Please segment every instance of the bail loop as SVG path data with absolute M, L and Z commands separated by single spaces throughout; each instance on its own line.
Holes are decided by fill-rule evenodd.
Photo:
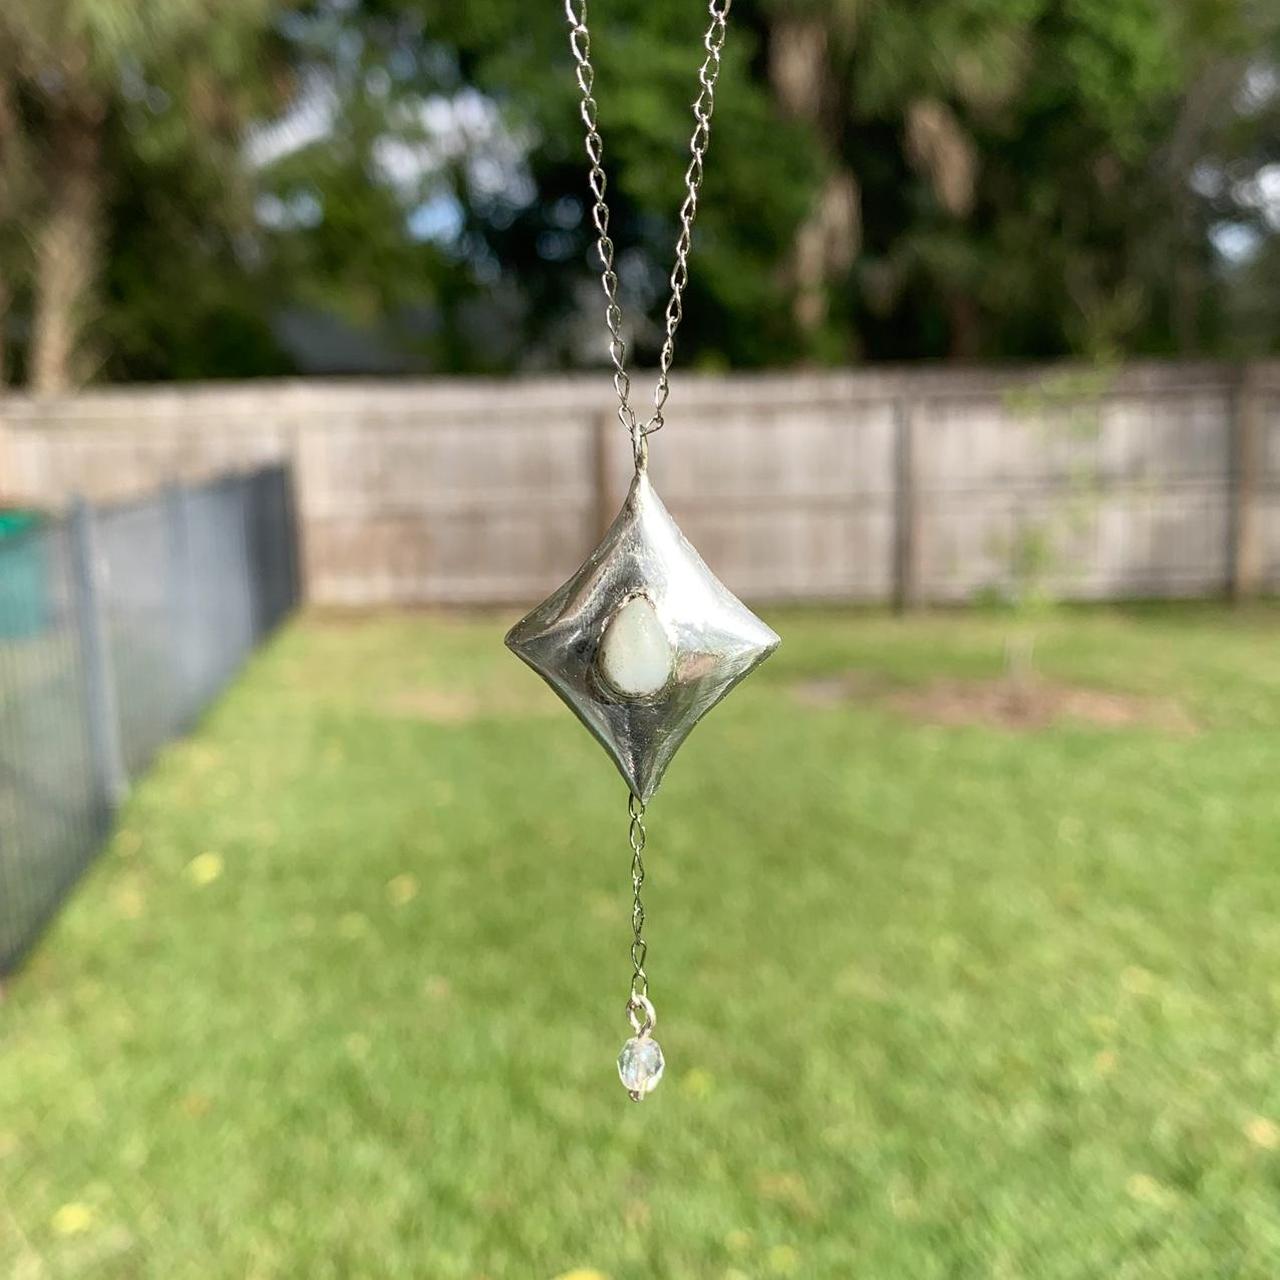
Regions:
M 648 448 L 645 430 L 637 423 L 633 423 L 631 433 L 635 470 L 637 474 L 643 474 L 647 468 Z

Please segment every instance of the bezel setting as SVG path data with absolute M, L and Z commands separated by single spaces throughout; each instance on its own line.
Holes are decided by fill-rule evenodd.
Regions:
M 655 792 L 671 759 L 698 721 L 777 647 L 780 638 L 719 581 L 687 540 L 656 493 L 645 469 L 638 470 L 620 513 L 584 564 L 558 589 L 510 630 L 505 643 L 544 679 L 603 746 L 640 802 L 647 802 Z M 614 688 L 600 667 L 599 655 L 606 629 L 625 605 L 639 596 L 648 602 L 673 647 L 672 667 L 665 686 L 653 693 L 631 698 Z

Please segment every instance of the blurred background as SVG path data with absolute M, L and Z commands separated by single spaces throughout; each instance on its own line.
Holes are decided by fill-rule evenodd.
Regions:
M 1280 788 L 1280 609 L 1280 11 L 1271 0 L 739 0 L 732 9 L 665 429 L 651 441 L 656 487 L 714 570 L 783 634 L 780 652 L 692 736 L 650 810 L 648 964 L 669 1074 L 641 1108 L 617 1084 L 631 932 L 625 790 L 599 748 L 500 643 L 505 628 L 575 569 L 614 516 L 630 478 L 631 447 L 615 416 L 572 59 L 562 5 L 501 0 L 2 0 L 0 36 L 0 1272 L 16 1277 L 768 1280 L 774 1278 L 1273 1280 L 1280 1266 Z M 659 351 L 706 7 L 676 0 L 593 0 L 590 16 L 624 327 L 642 408 Z
M 90 380 L 182 379 L 288 373 L 511 372 L 598 364 L 600 307 L 584 210 L 584 155 L 561 5 L 489 0 L 463 5 L 417 0 L 234 1 L 12 0 L 3 17 L 1 301 L 9 381 L 49 393 Z M 1280 333 L 1280 196 L 1275 6 L 1253 0 L 985 3 L 981 0 L 755 0 L 735 5 L 714 139 L 681 340 L 683 366 L 714 370 L 926 358 L 977 359 L 1116 355 L 1247 356 L 1274 350 Z M 705 11 L 700 4 L 618 2 L 600 9 L 595 49 L 622 286 L 638 358 L 655 356 Z

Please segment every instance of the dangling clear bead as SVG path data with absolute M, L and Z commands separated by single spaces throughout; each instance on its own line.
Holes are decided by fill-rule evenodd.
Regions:
M 666 1064 L 659 1044 L 646 1034 L 627 1039 L 618 1058 L 618 1072 L 621 1080 L 633 1100 L 640 1101 L 659 1084 Z

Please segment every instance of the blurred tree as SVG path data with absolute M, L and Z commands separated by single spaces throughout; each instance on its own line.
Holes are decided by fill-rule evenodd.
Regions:
M 842 177 L 801 226 L 795 256 L 802 265 L 798 316 L 818 350 L 821 317 L 845 332 L 835 346 L 880 357 L 1025 355 L 1205 349 L 1215 296 L 1210 245 L 1191 178 L 1210 132 L 1236 113 L 1232 98 L 1250 58 L 1275 64 L 1280 15 L 1248 0 L 927 0 L 909 7 L 880 0 L 762 0 L 775 83 L 791 110 L 819 132 Z M 835 208 L 842 227 L 860 229 L 857 259 L 812 251 Z
M 6 383 L 8 376 L 9 333 L 10 321 L 25 245 L 19 229 L 25 218 L 28 204 L 28 163 L 24 154 L 22 130 L 14 94 L 13 76 L 6 62 L 0 61 L 0 388 Z M 0 48 L 0 60 L 5 55 Z
M 582 130 L 562 8 L 499 0 L 464 7 L 439 0 L 415 0 L 427 32 L 442 45 L 447 88 L 455 97 L 476 91 L 496 107 L 504 133 L 522 154 L 505 172 L 465 163 L 454 166 L 452 196 L 460 212 L 459 250 L 493 284 L 520 292 L 518 351 L 539 364 L 577 363 L 603 352 L 603 305 L 586 193 Z M 761 364 L 801 355 L 788 316 L 786 283 L 779 268 L 795 229 L 822 183 L 822 152 L 810 132 L 786 118 L 757 69 L 762 56 L 757 34 L 735 17 L 717 91 L 724 106 L 716 114 L 694 249 L 697 264 L 685 300 L 684 340 L 704 364 Z M 706 20 L 705 8 L 679 0 L 618 0 L 593 12 L 593 47 L 623 306 L 633 345 L 652 359 L 662 336 L 655 319 L 665 302 L 693 118 L 691 112 Z
M 737 0 L 714 136 L 682 350 L 702 362 L 843 361 L 856 358 L 977 357 L 1214 350 L 1225 341 L 1226 281 L 1195 176 L 1216 147 L 1238 157 L 1260 128 L 1241 118 L 1237 91 L 1252 66 L 1274 69 L 1280 62 L 1280 12 L 1253 0 L 988 0 Z M 462 6 L 415 0 L 426 30 L 445 50 L 459 90 L 470 85 L 500 106 L 514 135 L 530 140 L 525 167 L 532 194 L 479 192 L 462 181 L 453 190 L 463 218 L 462 252 L 495 264 L 526 294 L 525 359 L 569 362 L 583 358 L 580 317 L 591 286 L 579 123 L 558 6 L 535 12 L 510 0 Z M 653 355 L 658 331 L 641 318 L 659 308 L 669 257 L 701 8 L 684 4 L 614 0 L 595 7 L 595 57 L 624 288 L 641 354 Z
M 604 359 L 602 301 L 588 208 L 581 127 L 561 5 L 487 0 L 9 0 L 0 9 L 0 314 L 16 299 L 14 366 L 24 361 L 33 385 L 51 391 L 94 373 L 121 378 L 261 373 L 287 368 L 497 370 L 578 365 Z M 1269 0 L 735 0 L 680 340 L 681 361 L 710 367 L 928 357 L 975 358 L 1275 350 L 1280 332 L 1280 9 Z M 706 10 L 685 0 L 594 0 L 593 43 L 622 298 L 636 359 L 657 356 Z
M 98 291 L 102 281 L 107 207 L 127 157 L 163 163 L 180 151 L 188 160 L 207 147 L 220 155 L 205 158 L 214 167 L 226 155 L 248 108 L 257 103 L 262 41 L 274 6 L 267 0 L 10 0 L 0 10 L 8 130 L 4 130 L 3 189 L 8 198 L 25 175 L 27 200 L 21 211 L 11 206 L 7 226 L 18 215 L 29 220 L 32 247 L 32 328 L 28 360 L 29 382 L 38 393 L 57 393 L 89 377 L 105 353 L 87 340 L 99 320 Z M 205 225 L 215 225 L 237 167 L 233 164 L 230 183 L 205 183 Z
M 257 172 L 262 250 L 288 285 L 287 305 L 315 321 L 326 316 L 367 337 L 389 367 L 412 367 L 433 358 L 438 363 L 449 339 L 440 331 L 453 293 L 467 282 L 462 253 L 432 231 L 432 218 L 445 217 L 444 229 L 454 228 L 451 168 L 467 145 L 467 126 L 453 106 L 449 48 L 424 33 L 421 17 L 410 4 L 320 0 L 300 7 L 282 28 L 300 81 L 300 93 L 285 116 L 257 130 L 248 147 Z

